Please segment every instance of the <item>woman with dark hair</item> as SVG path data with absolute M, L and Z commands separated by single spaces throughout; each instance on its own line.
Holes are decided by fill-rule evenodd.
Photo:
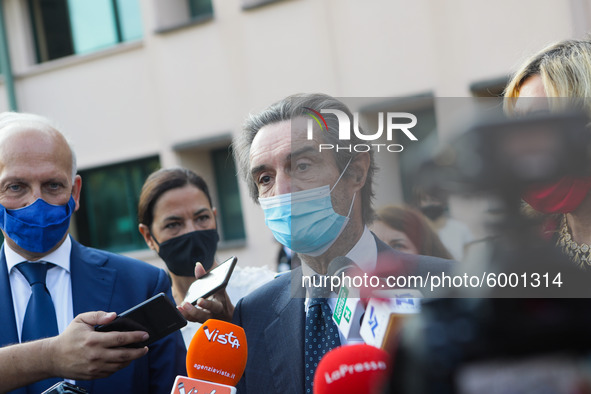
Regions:
M 219 238 L 216 227 L 216 209 L 212 207 L 211 197 L 207 185 L 203 179 L 188 169 L 179 168 L 157 170 L 147 178 L 142 188 L 138 206 L 138 214 L 139 230 L 150 249 L 155 250 L 166 264 L 172 281 L 172 293 L 177 304 L 181 304 L 189 287 L 195 280 L 195 263 L 200 262 L 206 271 L 212 268 Z
M 265 267 L 236 267 L 226 290 L 222 290 L 207 299 L 199 299 L 196 306 L 184 301 L 187 291 L 192 283 L 216 265 L 215 256 L 219 239 L 216 222 L 217 209 L 213 207 L 208 187 L 204 179 L 188 169 L 176 167 L 157 170 L 146 179 L 141 192 L 138 207 L 139 230 L 148 246 L 158 254 L 166 264 L 171 277 L 173 297 L 181 312 L 192 321 L 203 322 L 210 318 L 230 321 L 234 310 L 233 304 L 243 296 L 274 277 L 275 272 Z M 181 330 L 187 346 L 199 326 L 191 323 Z
M 376 213 L 376 217 L 371 227 L 376 236 L 393 248 L 405 253 L 425 255 L 439 257 L 446 259 L 452 259 L 451 255 L 442 243 L 437 234 L 425 216 L 418 211 L 410 207 L 390 205 L 379 209 Z

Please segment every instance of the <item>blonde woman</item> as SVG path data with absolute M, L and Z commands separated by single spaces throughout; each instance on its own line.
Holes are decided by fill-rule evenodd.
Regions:
M 567 40 L 549 46 L 532 57 L 517 71 L 505 90 L 505 111 L 509 114 L 516 115 L 542 111 L 552 111 L 575 102 L 564 98 L 575 98 L 577 105 L 582 106 L 591 114 L 591 40 Z M 535 210 L 542 213 L 554 215 L 555 221 L 553 237 L 557 245 L 575 263 L 582 268 L 591 269 L 591 198 L 589 192 L 591 188 L 591 177 L 574 177 L 568 176 L 554 183 L 531 189 L 522 198 Z

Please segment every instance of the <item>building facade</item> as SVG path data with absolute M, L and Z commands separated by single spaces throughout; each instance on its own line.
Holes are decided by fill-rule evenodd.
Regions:
M 591 0 L 447 0 L 364 0 L 91 0 L 2 0 L 4 33 L 11 68 L 2 70 L 6 82 L 0 85 L 0 110 L 15 109 L 44 115 L 56 121 L 73 142 L 83 180 L 81 210 L 76 215 L 72 233 L 85 244 L 126 254 L 158 264 L 155 254 L 147 250 L 137 230 L 136 211 L 138 191 L 147 175 L 156 168 L 178 165 L 187 166 L 203 176 L 211 186 L 222 240 L 218 253 L 220 259 L 237 254 L 240 265 L 275 265 L 279 246 L 265 226 L 262 212 L 250 199 L 244 183 L 235 178 L 236 169 L 229 148 L 232 137 L 238 133 L 246 116 L 287 95 L 300 92 L 323 92 L 338 97 L 358 97 L 370 100 L 355 110 L 384 105 L 392 100 L 408 100 L 411 109 L 432 114 L 432 129 L 437 132 L 437 118 L 443 116 L 432 104 L 434 97 L 462 97 L 500 94 L 508 75 L 529 55 L 552 41 L 584 36 L 591 27 Z M 396 158 L 378 164 L 383 168 L 376 180 L 379 189 L 375 204 L 404 201 L 404 165 Z

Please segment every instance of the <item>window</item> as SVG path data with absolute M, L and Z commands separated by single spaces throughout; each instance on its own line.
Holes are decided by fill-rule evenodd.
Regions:
M 177 155 L 179 165 L 192 170 L 207 182 L 212 199 L 212 203 L 217 209 L 217 227 L 222 243 L 229 247 L 235 247 L 245 240 L 246 236 L 235 163 L 230 144 L 232 136 L 228 133 L 192 141 L 185 142 L 175 145 L 173 149 Z
M 37 62 L 43 62 L 75 54 L 84 54 L 110 47 L 122 42 L 142 39 L 142 27 L 139 0 L 29 0 L 29 6 L 32 22 Z
M 156 20 L 155 24 L 157 33 L 165 33 L 187 27 L 205 23 L 213 19 L 213 6 L 211 0 L 177 0 L 171 1 L 153 0 L 152 4 L 154 9 Z
M 439 142 L 437 130 L 437 124 L 434 106 L 429 106 L 414 108 L 409 111 L 415 115 L 419 121 L 416 126 L 412 127 L 412 132 L 418 140 L 419 143 L 406 145 L 403 151 L 399 153 L 400 157 L 400 173 L 404 200 L 408 203 L 412 202 L 413 191 L 415 185 L 417 171 L 424 160 L 429 157 L 437 150 Z
M 471 92 L 474 97 L 502 97 L 505 88 L 509 81 L 508 77 L 500 77 L 498 78 L 491 79 L 475 82 L 470 84 L 470 88 Z
M 268 4 L 274 3 L 279 1 L 281 0 L 241 0 L 243 10 L 247 10 L 256 8 L 261 7 Z
M 137 215 L 137 206 L 141 188 L 148 175 L 160 167 L 159 159 L 155 156 L 145 159 L 81 171 L 82 181 L 82 188 L 80 208 L 75 217 L 78 238 L 80 242 L 86 245 L 115 252 L 121 252 L 146 248 L 145 242 L 138 230 Z
M 417 171 L 426 159 L 437 149 L 439 142 L 434 96 L 430 93 L 425 93 L 412 96 L 387 99 L 370 105 L 363 106 L 360 111 L 364 118 L 364 125 L 366 132 L 371 133 L 378 129 L 378 113 L 399 112 L 408 112 L 416 116 L 417 124 L 412 127 L 412 133 L 418 140 L 413 142 L 399 132 L 394 133 L 392 141 L 386 140 L 386 132 L 377 143 L 390 144 L 399 144 L 403 146 L 402 150 L 395 153 L 390 153 L 386 150 L 374 150 L 376 163 L 380 169 L 375 176 L 383 182 L 375 182 L 376 196 L 376 207 L 394 203 L 411 202 L 416 182 Z
M 217 194 L 219 206 L 218 212 L 219 224 L 224 241 L 232 241 L 245 239 L 245 232 L 240 198 L 236 174 L 236 169 L 234 160 L 229 148 L 224 148 L 211 151 L 211 155 L 214 172 L 215 181 L 217 186 Z
M 211 0 L 188 0 L 189 8 L 189 12 L 192 19 L 199 19 L 205 17 L 211 17 L 213 14 L 213 9 L 212 5 Z

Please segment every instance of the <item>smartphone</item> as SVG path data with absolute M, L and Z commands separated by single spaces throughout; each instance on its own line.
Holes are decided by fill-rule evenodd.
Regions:
M 231 276 L 238 259 L 233 256 L 214 268 L 191 284 L 184 301 L 189 302 L 194 305 L 195 305 L 199 298 L 206 298 L 212 295 L 221 289 L 225 288 Z
M 41 394 L 88 394 L 87 390 L 81 387 L 77 386 L 65 381 L 60 381 L 62 382 L 57 383 L 48 389 Z
M 185 326 L 188 322 L 177 309 L 173 302 L 163 293 L 159 293 L 151 298 L 120 314 L 112 321 L 104 325 L 100 325 L 95 328 L 96 331 L 106 332 L 113 331 L 148 331 L 149 337 L 146 341 L 130 344 L 125 347 L 139 348 L 146 346 L 160 339 Z

